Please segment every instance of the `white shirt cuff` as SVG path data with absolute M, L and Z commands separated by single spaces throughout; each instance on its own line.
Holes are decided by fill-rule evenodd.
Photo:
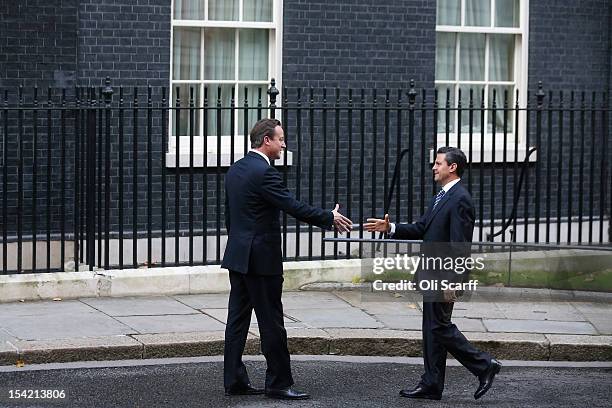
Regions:
M 392 237 L 394 235 L 396 226 L 395 227 L 395 223 L 390 223 L 390 229 L 388 235 L 390 237 Z

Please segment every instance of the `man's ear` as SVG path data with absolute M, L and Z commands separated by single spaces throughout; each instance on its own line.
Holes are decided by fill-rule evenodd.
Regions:
M 449 167 L 449 172 L 454 173 L 452 172 L 456 172 L 457 168 L 457 164 L 456 163 L 452 163 Z

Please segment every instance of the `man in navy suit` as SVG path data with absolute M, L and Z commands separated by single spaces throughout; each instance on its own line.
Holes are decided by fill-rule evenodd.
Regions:
M 386 232 L 391 239 L 423 240 L 424 252 L 429 256 L 469 256 L 469 247 L 472 240 L 475 217 L 474 206 L 470 194 L 460 183 L 460 178 L 467 164 L 466 156 L 460 149 L 452 147 L 442 147 L 437 150 L 436 159 L 433 168 L 434 179 L 441 187 L 440 192 L 433 197 L 427 211 L 417 222 L 410 224 L 395 224 L 390 222 L 388 214 L 382 219 L 369 218 L 363 227 L 368 231 Z M 422 332 L 423 340 L 424 373 L 419 384 L 412 390 L 400 390 L 400 395 L 408 398 L 441 399 L 444 384 L 447 350 L 451 354 L 479 379 L 479 386 L 474 395 L 477 400 L 489 390 L 496 374 L 501 370 L 501 364 L 487 353 L 476 349 L 451 321 L 453 303 L 457 298 L 454 291 L 426 291 L 424 295 Z M 416 282 L 437 275 L 445 278 L 440 270 L 425 269 L 417 271 Z M 465 279 L 451 272 L 459 281 Z
M 280 223 L 279 218 L 281 210 L 304 222 L 326 229 L 336 228 L 340 232 L 350 231 L 352 222 L 338 212 L 339 204 L 333 211 L 312 207 L 293 198 L 282 180 L 281 175 L 269 162 L 278 159 L 285 146 L 283 130 L 280 121 L 273 119 L 262 119 L 255 124 L 250 133 L 251 151 L 231 166 L 227 173 L 225 181 L 225 218 L 228 239 L 221 267 L 228 269 L 231 287 L 225 336 L 224 365 L 224 383 L 226 395 L 253 395 L 265 393 L 269 397 L 283 399 L 308 399 L 309 395 L 292 388 L 293 382 L 281 299 L 283 276 Z M 265 390 L 252 387 L 242 358 L 253 309 L 257 317 L 262 350 L 267 363 Z

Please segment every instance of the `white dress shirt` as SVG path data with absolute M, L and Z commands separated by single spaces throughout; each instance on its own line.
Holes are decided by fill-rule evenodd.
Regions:
M 258 150 L 252 149 L 254 150 L 250 150 L 260 155 L 266 160 L 269 165 L 270 165 L 270 160 L 265 154 Z
M 445 194 L 456 184 L 462 179 L 459 178 L 454 180 L 453 180 L 444 185 L 441 189 L 445 191 Z M 396 227 L 395 223 L 390 223 L 390 230 L 388 234 L 390 238 L 395 232 Z

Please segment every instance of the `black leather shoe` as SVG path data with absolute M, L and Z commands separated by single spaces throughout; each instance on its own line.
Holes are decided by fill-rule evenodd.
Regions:
M 309 399 L 310 395 L 306 393 L 295 390 L 290 387 L 283 389 L 270 389 L 266 390 L 265 395 L 270 398 L 290 400 L 302 400 Z
M 415 387 L 415 388 L 411 390 L 405 389 L 399 392 L 400 396 L 408 398 L 421 399 L 441 400 L 441 394 L 433 391 L 431 389 L 427 388 L 420 384 Z
M 474 397 L 476 400 L 480 398 L 489 390 L 492 385 L 495 375 L 499 373 L 502 366 L 500 362 L 495 359 L 491 359 L 491 363 L 489 367 L 485 373 L 479 377 L 480 384 L 478 388 L 474 394 Z
M 264 389 L 258 389 L 251 386 L 251 384 L 248 384 L 245 386 L 230 388 L 226 388 L 225 391 L 225 395 L 227 396 L 246 395 L 260 395 L 264 393 Z

